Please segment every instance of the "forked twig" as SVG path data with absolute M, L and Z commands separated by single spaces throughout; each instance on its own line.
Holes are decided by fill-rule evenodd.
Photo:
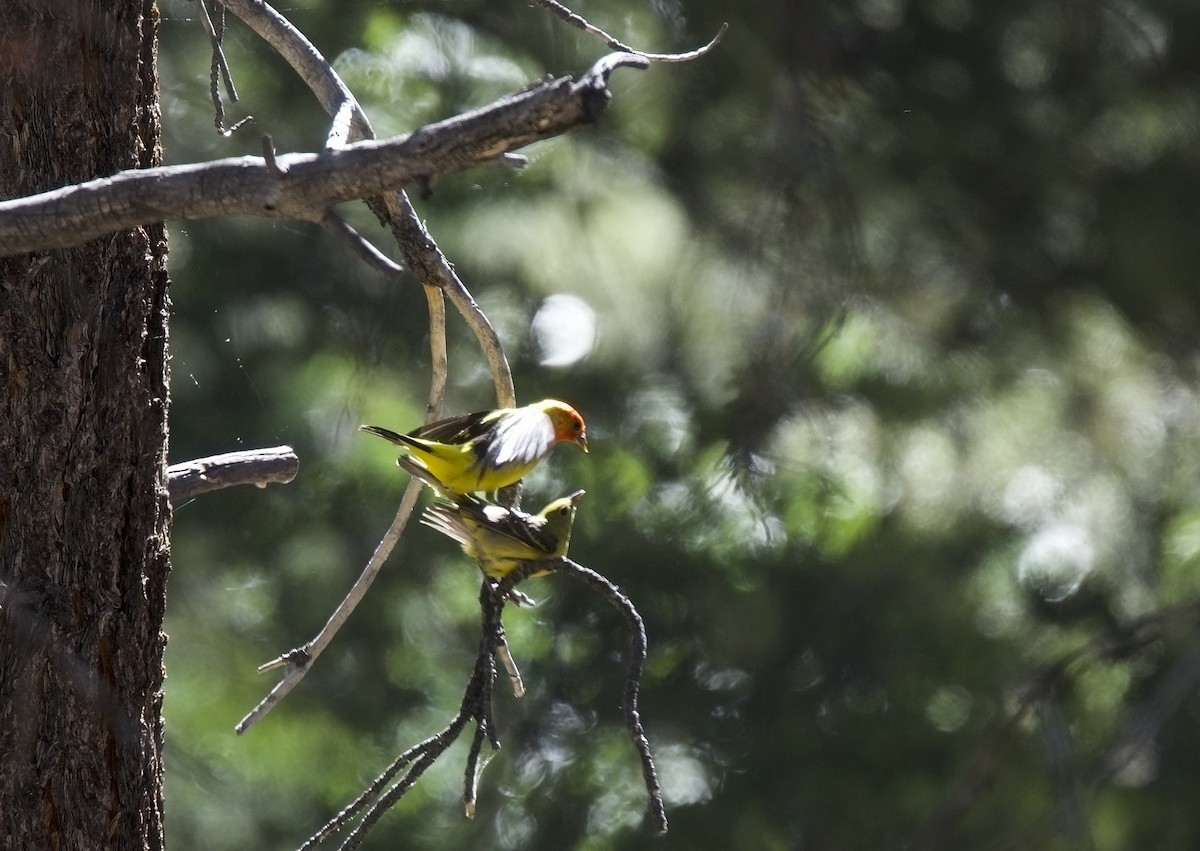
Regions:
M 648 651 L 644 622 L 631 601 L 607 578 L 569 559 L 557 558 L 525 563 L 494 585 L 486 579 L 480 588 L 481 635 L 477 657 L 458 711 L 444 729 L 401 753 L 360 795 L 307 840 L 298 851 L 309 851 L 360 818 L 339 847 L 339 851 L 358 849 L 378 820 L 408 792 L 425 771 L 453 744 L 472 720 L 476 723 L 465 766 L 462 799 L 467 817 L 474 817 L 482 748 L 485 738 L 494 751 L 501 748 L 492 717 L 492 692 L 497 671 L 495 659 L 503 640 L 502 609 L 517 585 L 531 574 L 561 572 L 575 577 L 602 595 L 623 615 L 630 627 L 630 658 L 622 704 L 627 728 L 640 758 L 652 818 L 658 830 L 667 831 L 667 820 L 651 749 L 639 717 L 638 706 L 639 683 Z M 394 779 L 407 767 L 407 771 L 399 781 Z
M 454 743 L 470 720 L 476 721 L 476 733 L 464 780 L 464 804 L 469 817 L 474 811 L 474 791 L 477 775 L 477 760 L 482 741 L 482 733 L 486 731 L 494 749 L 499 749 L 499 742 L 491 728 L 491 689 L 496 673 L 494 656 L 501 632 L 501 616 L 506 597 L 485 579 L 480 592 L 482 634 L 474 667 L 457 714 L 442 730 L 400 754 L 355 800 L 336 815 L 302 845 L 299 851 L 308 851 L 343 829 L 362 814 L 362 818 L 339 846 L 339 851 L 349 851 L 359 847 L 375 824 L 416 782 L 428 767 Z M 501 583 L 509 588 L 534 570 L 535 563 L 516 569 Z M 402 770 L 410 766 L 408 771 L 398 782 L 392 782 Z
M 235 725 L 235 730 L 240 736 L 265 715 L 294 688 L 305 675 L 315 660 L 328 645 L 364 596 L 400 537 L 415 506 L 421 487 L 419 482 L 412 479 L 406 489 L 399 508 L 389 528 L 379 543 L 359 577 L 317 635 L 306 644 L 288 651 L 258 667 L 258 672 L 263 673 L 283 667 L 288 667 L 284 677 L 260 702 Z

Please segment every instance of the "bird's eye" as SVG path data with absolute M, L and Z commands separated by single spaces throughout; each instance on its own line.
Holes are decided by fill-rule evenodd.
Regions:
M 582 427 L 582 423 L 577 420 L 572 423 L 573 431 L 579 432 Z

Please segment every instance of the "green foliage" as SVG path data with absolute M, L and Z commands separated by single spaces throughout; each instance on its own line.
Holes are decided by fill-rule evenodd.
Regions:
M 507 611 L 506 631 L 530 692 L 518 702 L 498 683 L 496 719 L 504 746 L 483 772 L 476 821 L 460 812 L 463 745 L 455 748 L 380 825 L 367 847 L 444 848 L 1195 848 L 1200 830 L 1184 813 L 1200 788 L 1193 674 L 1200 529 L 1200 396 L 1197 377 L 1196 35 L 1200 20 L 1188 4 L 971 3 L 967 0 L 639 4 L 611 1 L 576 9 L 626 42 L 654 50 L 689 50 L 730 20 L 723 45 L 701 61 L 617 73 L 612 107 L 590 131 L 531 147 L 526 171 L 479 170 L 438 184 L 419 212 L 505 340 L 520 400 L 564 397 L 588 418 L 592 454 L 561 449 L 528 480 L 527 506 L 585 487 L 571 556 L 616 581 L 645 616 L 650 642 L 641 714 L 658 756 L 672 830 L 661 840 L 649 828 L 636 760 L 619 716 L 627 633 L 607 604 L 561 576 L 529 581 L 537 608 Z M 476 648 L 478 573 L 448 540 L 414 526 L 353 618 L 295 693 L 242 739 L 231 727 L 275 682 L 253 668 L 314 635 L 371 553 L 406 484 L 390 446 L 355 431 L 361 421 L 404 429 L 422 419 L 429 375 L 425 302 L 417 284 L 383 282 L 322 232 L 303 224 L 242 220 L 175 224 L 170 233 L 174 282 L 172 460 L 287 441 L 303 459 L 291 486 L 208 495 L 176 509 L 168 623 L 168 832 L 175 850 L 296 846 L 403 749 L 440 729 L 457 708 Z M 543 75 L 578 73 L 605 49 L 534 6 L 349 4 L 313 1 L 284 11 L 333 60 L 385 136 L 480 105 Z M 165 4 L 161 61 L 169 162 L 257 152 L 256 132 L 225 139 L 210 131 L 206 42 L 187 3 Z M 283 150 L 318 150 L 324 138 L 321 112 L 288 71 L 232 19 L 226 45 L 246 110 Z M 492 406 L 491 383 L 471 333 L 451 318 L 449 412 Z M 1025 688 L 1079 648 L 1090 648 L 1030 704 Z M 387 246 L 368 213 L 347 209 L 356 226 Z

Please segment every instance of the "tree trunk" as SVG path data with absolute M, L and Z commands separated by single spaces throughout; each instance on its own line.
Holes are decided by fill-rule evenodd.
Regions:
M 27 849 L 162 849 L 162 624 L 170 510 L 165 487 L 168 313 L 165 230 L 159 225 L 90 242 L 77 249 L 0 259 L 0 847 Z M 17 197 L 131 168 L 160 164 L 159 112 L 155 61 L 157 12 L 149 0 L 1 0 L 0 5 L 0 197 Z

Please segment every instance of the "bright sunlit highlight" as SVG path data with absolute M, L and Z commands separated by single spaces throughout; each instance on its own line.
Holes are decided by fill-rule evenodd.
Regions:
M 596 313 L 582 298 L 567 294 L 554 294 L 546 299 L 533 318 L 532 326 L 541 354 L 540 365 L 556 367 L 572 365 L 587 355 L 593 348 L 596 337 Z

